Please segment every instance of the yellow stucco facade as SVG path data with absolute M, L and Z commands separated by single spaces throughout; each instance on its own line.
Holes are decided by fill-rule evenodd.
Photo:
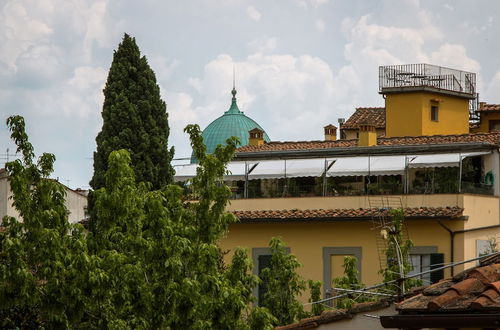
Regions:
M 492 131 L 498 131 L 498 129 L 491 129 L 490 131 L 490 122 L 495 121 L 496 121 L 500 122 L 500 113 L 496 112 L 489 113 L 485 112 L 482 112 L 480 116 L 481 116 L 480 124 L 478 130 L 477 128 L 476 132 L 481 132 L 486 133 Z
M 386 113 L 386 137 L 405 136 L 439 135 L 462 134 L 469 133 L 469 99 L 439 93 L 423 92 L 400 92 L 386 95 L 385 103 Z M 437 118 L 432 118 L 431 113 L 432 105 L 437 106 Z
M 361 281 L 367 285 L 379 283 L 383 280 L 378 272 L 380 268 L 379 252 L 377 248 L 377 237 L 380 233 L 371 220 L 337 221 L 306 221 L 286 221 L 275 223 L 239 223 L 231 225 L 227 236 L 220 241 L 221 249 L 231 251 L 225 256 L 229 260 L 235 247 L 246 247 L 250 256 L 257 249 L 267 248 L 272 237 L 278 236 L 282 238 L 292 254 L 296 255 L 302 266 L 298 273 L 306 279 L 319 280 L 323 282 L 331 282 L 332 278 L 342 273 L 342 260 L 344 255 L 353 255 L 360 251 Z M 453 257 L 455 261 L 473 258 L 477 255 L 476 244 L 477 239 L 486 240 L 500 232 L 500 228 L 474 230 L 480 227 L 500 224 L 500 202 L 498 197 L 462 194 L 424 195 L 400 195 L 402 207 L 433 207 L 456 206 L 462 207 L 467 220 L 445 220 L 440 223 L 436 220 L 407 220 L 409 237 L 417 248 L 430 250 L 444 254 L 444 262 L 448 264 L 451 260 L 451 235 L 443 226 L 455 232 Z M 339 197 L 275 198 L 232 200 L 227 210 L 270 210 L 297 209 L 301 210 L 327 208 L 331 209 L 362 208 L 369 208 L 369 196 L 345 196 Z M 454 267 L 455 273 L 475 264 L 473 263 Z M 451 275 L 449 268 L 445 273 L 445 277 Z M 304 303 L 307 297 L 303 297 Z

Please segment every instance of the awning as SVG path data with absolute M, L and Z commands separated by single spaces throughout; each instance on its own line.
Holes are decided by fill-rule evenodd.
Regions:
M 483 155 L 490 154 L 490 152 L 471 152 L 469 153 L 458 153 L 438 154 L 420 155 L 408 156 L 408 166 L 411 168 L 418 168 L 441 167 L 458 167 L 460 163 L 460 160 L 468 157 L 479 156 Z
M 189 164 L 185 165 L 178 165 L 174 166 L 176 173 L 174 177 L 174 182 L 180 182 L 185 181 L 192 178 L 196 176 L 196 170 L 199 164 Z M 245 180 L 245 162 L 230 162 L 227 166 L 228 173 L 224 177 L 225 180 Z M 251 163 L 248 165 L 251 166 Z
M 317 158 L 315 159 L 292 159 L 286 161 L 286 177 L 318 177 L 322 176 L 325 169 L 325 159 L 321 158 Z
M 469 153 L 455 153 L 422 155 L 370 156 L 342 157 L 329 159 L 321 158 L 253 161 L 240 161 L 230 162 L 227 167 L 228 173 L 223 179 L 228 180 L 245 180 L 245 170 L 248 170 L 248 180 L 277 178 L 310 177 L 322 177 L 326 164 L 327 175 L 332 177 L 341 176 L 391 175 L 403 175 L 407 164 L 410 168 L 445 167 L 459 166 L 460 160 L 469 157 L 486 155 L 491 152 L 471 152 Z M 198 164 L 174 165 L 176 172 L 174 181 L 185 181 L 195 176 Z
M 196 171 L 198 164 L 189 164 L 185 165 L 178 165 L 174 166 L 174 168 L 176 172 L 174 177 L 174 181 L 177 182 L 182 182 L 187 180 L 195 176 L 196 176 Z
M 377 175 L 400 175 L 404 173 L 405 167 L 405 155 L 400 156 L 384 156 L 362 157 L 349 157 L 337 158 L 327 173 L 328 176 L 354 176 Z
M 225 181 L 226 180 L 245 180 L 245 162 L 230 162 L 227 167 L 228 174 L 224 176 Z M 251 168 L 251 164 L 249 162 L 249 168 Z
M 259 179 L 280 178 L 285 178 L 285 160 L 271 160 L 269 161 L 259 161 L 256 166 L 248 175 L 249 180 Z

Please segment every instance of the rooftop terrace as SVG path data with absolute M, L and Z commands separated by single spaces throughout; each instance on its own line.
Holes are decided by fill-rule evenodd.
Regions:
M 473 99 L 476 97 L 476 74 L 458 70 L 427 64 L 406 64 L 402 65 L 379 66 L 379 92 L 384 94 L 403 91 L 422 90 L 450 93 L 466 98 Z

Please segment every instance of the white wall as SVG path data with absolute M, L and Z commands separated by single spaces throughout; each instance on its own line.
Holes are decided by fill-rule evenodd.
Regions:
M 85 218 L 85 210 L 87 206 L 87 197 L 84 195 L 68 188 L 66 188 L 66 199 L 65 204 L 67 208 L 70 213 L 68 218 L 70 223 L 75 223 Z M 7 177 L 3 177 L 5 178 L 0 178 L 0 219 L 7 215 L 18 218 L 19 214 L 16 209 L 12 205 L 12 200 L 8 198 L 13 195 L 10 189 L 10 185 Z

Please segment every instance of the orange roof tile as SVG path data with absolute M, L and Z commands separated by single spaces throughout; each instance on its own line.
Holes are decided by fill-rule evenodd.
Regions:
M 277 221 L 282 220 L 325 219 L 347 219 L 352 218 L 353 220 L 361 218 L 368 218 L 382 216 L 388 214 L 388 209 L 369 208 L 365 209 L 360 208 L 358 209 L 327 209 L 299 210 L 295 209 L 291 210 L 269 210 L 247 211 L 232 211 L 241 221 L 273 220 Z M 457 219 L 462 217 L 463 209 L 458 207 L 422 207 L 420 208 L 406 208 L 404 211 L 406 218 L 442 218 Z
M 358 107 L 351 117 L 340 127 L 343 129 L 358 129 L 358 126 L 363 123 L 369 123 L 373 125 L 377 128 L 385 128 L 386 123 L 385 118 L 385 107 Z
M 422 136 L 410 137 L 412 136 L 400 137 L 378 137 L 377 144 L 381 146 L 414 145 L 470 143 L 485 143 L 500 146 L 500 132 L 493 132 L 491 133 L 476 133 L 456 135 L 442 135 Z M 237 149 L 237 153 L 252 152 L 284 151 L 287 150 L 309 150 L 352 147 L 357 146 L 357 140 L 351 140 L 321 141 L 274 142 L 266 143 L 259 146 L 245 146 Z
M 469 312 L 474 310 L 491 311 L 500 311 L 500 264 L 496 263 L 467 270 L 449 279 L 443 280 L 426 288 L 420 294 L 405 300 L 398 304 L 397 309 L 402 313 L 418 313 Z
M 477 110 L 475 111 L 480 112 L 500 112 L 500 104 L 482 104 L 480 108 Z

